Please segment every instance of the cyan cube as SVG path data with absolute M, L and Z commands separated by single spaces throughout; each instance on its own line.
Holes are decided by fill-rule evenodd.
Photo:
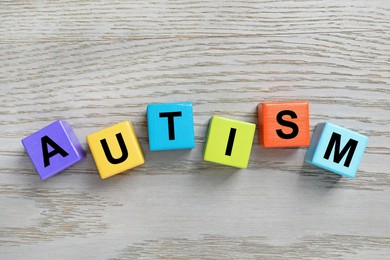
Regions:
M 78 140 L 71 127 L 66 121 L 58 120 L 25 138 L 21 140 L 41 179 L 44 180 L 59 173 L 69 167 L 84 159 L 86 156 L 85 152 Z
M 349 178 L 354 178 L 365 150 L 368 141 L 368 137 L 358 133 L 336 125 L 326 122 L 317 125 L 312 136 L 311 142 L 304 160 L 309 163 L 319 167 Z
M 182 102 L 178 103 L 150 104 L 147 107 L 147 117 L 148 127 L 149 145 L 151 151 L 172 150 L 187 149 L 191 149 L 195 147 L 194 134 L 193 111 L 191 102 Z

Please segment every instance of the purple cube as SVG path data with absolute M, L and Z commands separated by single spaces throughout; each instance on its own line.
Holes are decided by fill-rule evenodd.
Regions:
M 86 157 L 86 154 L 69 124 L 64 121 L 58 120 L 25 138 L 21 140 L 42 181 L 60 172 L 82 160 Z

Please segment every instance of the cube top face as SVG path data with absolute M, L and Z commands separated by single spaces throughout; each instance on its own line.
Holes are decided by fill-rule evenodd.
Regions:
M 89 135 L 87 137 L 87 141 L 102 180 L 107 178 L 143 164 L 144 162 L 144 157 L 133 127 L 130 122 L 125 121 Z
M 259 138 L 259 143 L 266 147 L 289 147 L 308 146 L 310 142 L 309 105 L 308 102 L 265 102 L 258 105 Z
M 247 168 L 249 161 L 256 125 L 251 123 L 214 116 L 213 116 L 210 123 L 204 152 L 204 160 L 212 162 L 240 168 Z
M 82 147 L 69 124 L 66 121 L 58 120 L 23 139 L 22 142 L 40 177 L 43 180 L 57 174 L 76 163 L 82 160 L 86 157 L 85 153 Z
M 190 149 L 194 148 L 195 144 L 194 139 L 194 132 L 193 111 L 191 102 L 184 102 L 180 103 L 150 104 L 147 107 L 148 134 L 150 150 L 153 151 L 169 150 Z
M 358 133 L 330 123 L 322 123 L 317 126 L 313 134 L 312 141 L 305 157 L 305 161 L 317 166 L 346 177 L 354 178 L 365 150 L 368 141 L 368 137 Z

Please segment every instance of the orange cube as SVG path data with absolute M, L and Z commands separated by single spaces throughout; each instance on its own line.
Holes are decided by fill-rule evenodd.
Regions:
M 288 147 L 309 146 L 310 142 L 309 110 L 309 106 L 308 102 L 266 102 L 258 104 L 259 143 L 265 147 Z

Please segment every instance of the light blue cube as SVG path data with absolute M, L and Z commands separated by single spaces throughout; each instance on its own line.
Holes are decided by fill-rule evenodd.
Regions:
M 192 104 L 191 102 L 182 102 L 178 103 L 150 104 L 147 107 L 147 119 L 148 125 L 149 145 L 151 151 L 172 150 L 191 149 L 195 147 L 194 134 L 194 128 Z
M 317 125 L 312 136 L 311 142 L 304 160 L 309 163 L 319 167 L 349 178 L 354 178 L 361 160 L 368 141 L 368 137 L 355 132 L 327 122 L 325 123 L 321 123 Z

